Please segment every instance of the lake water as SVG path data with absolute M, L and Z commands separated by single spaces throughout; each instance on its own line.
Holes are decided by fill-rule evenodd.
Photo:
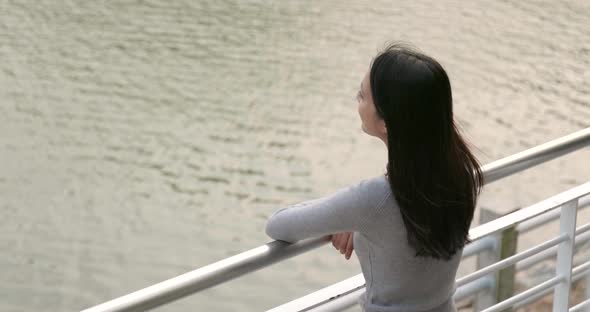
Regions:
M 354 95 L 372 57 L 390 40 L 406 40 L 439 60 L 448 71 L 453 87 L 455 116 L 481 162 L 487 163 L 590 126 L 590 1 L 337 1 L 150 1 L 0 1 L 0 232 L 0 311 L 77 311 L 269 242 L 263 230 L 267 216 L 282 206 L 317 197 L 384 171 L 386 160 L 385 144 L 361 131 Z M 275 306 L 361 272 L 355 256 L 348 262 L 329 245 L 163 307 L 159 311 L 259 311 Z M 590 180 L 590 151 L 585 149 L 487 186 L 479 206 L 519 208 Z M 460 272 L 471 269 L 466 261 Z

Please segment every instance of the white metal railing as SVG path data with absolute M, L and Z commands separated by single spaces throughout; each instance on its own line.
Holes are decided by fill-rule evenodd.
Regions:
M 292 244 L 281 241 L 274 241 L 225 259 L 123 296 L 83 310 L 83 312 L 134 311 L 140 311 L 154 308 L 252 272 L 278 262 L 327 244 L 330 240 L 327 236 L 302 240 Z M 590 127 L 499 160 L 483 166 L 485 184 L 490 183 L 516 173 L 590 145 Z M 363 285 L 350 293 L 357 294 L 362 291 Z M 485 250 L 484 246 L 476 246 L 472 252 L 479 250 Z

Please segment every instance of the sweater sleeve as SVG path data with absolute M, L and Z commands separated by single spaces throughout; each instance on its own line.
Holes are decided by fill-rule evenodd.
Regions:
M 276 210 L 269 218 L 266 225 L 266 234 L 273 239 L 292 243 L 306 238 L 322 236 L 335 233 L 351 231 L 362 232 L 367 225 L 367 221 L 372 210 L 368 208 L 367 192 L 365 187 L 366 179 L 355 184 L 340 189 L 326 196 L 298 203 Z

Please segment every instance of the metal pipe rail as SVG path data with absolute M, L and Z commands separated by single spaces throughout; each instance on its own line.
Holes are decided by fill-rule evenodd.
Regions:
M 457 286 L 461 286 L 494 272 L 512 265 L 526 258 L 528 258 L 546 249 L 551 247 L 556 246 L 565 241 L 567 241 L 568 237 L 565 233 L 561 235 L 543 243 L 535 246 L 521 253 L 511 256 L 485 268 L 472 273 L 457 280 Z
M 485 173 L 485 184 L 493 182 L 513 174 L 569 153 L 589 145 L 590 133 L 590 127 L 562 137 L 512 155 L 483 166 L 483 170 Z
M 519 233 L 522 233 L 533 229 L 559 218 L 559 210 L 555 210 L 531 219 L 518 224 L 516 228 Z M 493 237 L 487 237 L 477 241 L 466 245 L 463 251 L 462 258 L 465 258 L 476 255 L 482 251 L 495 248 L 497 243 Z M 586 196 L 579 199 L 579 203 L 578 212 L 585 208 L 590 207 L 590 196 Z
M 559 218 L 560 210 L 555 210 L 551 212 L 537 218 L 532 219 L 521 223 L 516 226 L 516 230 L 520 233 L 526 232 L 536 228 Z M 579 211 L 584 208 L 590 205 L 590 196 L 586 196 L 579 199 Z
M 83 312 L 141 311 L 154 308 L 249 273 L 324 245 L 330 241 L 328 237 L 324 236 L 302 240 L 292 244 L 281 241 L 274 241 L 250 250 L 178 276 L 84 310 Z M 581 130 L 521 152 L 493 162 L 482 167 L 484 175 L 484 183 L 487 184 L 508 176 L 590 145 L 590 128 Z
M 590 261 L 585 263 L 577 266 L 572 269 L 572 283 L 575 282 L 585 276 L 589 274 Z M 546 289 L 514 305 L 513 308 L 516 309 L 527 305 L 533 302 L 550 293 L 554 289 Z M 578 304 L 577 306 L 571 308 L 570 311 L 575 310 L 581 308 Z
M 554 257 L 557 253 L 557 249 L 555 246 L 543 251 L 536 255 L 526 259 L 516 264 L 516 271 L 520 271 L 525 270 L 534 265 L 540 262 L 548 259 Z M 576 230 L 575 246 L 577 246 L 586 243 L 590 240 L 590 233 L 584 233 L 588 229 L 582 229 L 582 227 Z M 589 223 L 585 226 L 590 225 Z

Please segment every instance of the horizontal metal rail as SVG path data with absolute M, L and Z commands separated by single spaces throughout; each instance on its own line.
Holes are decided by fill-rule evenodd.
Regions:
M 458 287 L 466 284 L 479 278 L 494 272 L 512 265 L 521 260 L 532 256 L 546 249 L 557 245 L 562 242 L 566 241 L 568 239 L 567 235 L 563 234 L 559 236 L 535 246 L 520 253 L 517 253 L 511 256 L 470 274 L 461 278 L 456 281 Z
M 330 240 L 326 237 L 321 237 L 304 240 L 291 244 L 281 241 L 274 241 L 270 243 L 222 260 L 198 269 L 167 280 L 132 293 L 82 311 L 83 312 L 114 311 L 144 311 L 164 304 L 237 277 L 299 254 L 323 245 Z
M 517 263 L 515 267 L 516 271 L 522 271 L 545 260 L 555 257 L 557 253 L 557 249 L 555 246 L 543 251 L 538 254 L 531 257 L 523 260 Z M 590 233 L 584 233 L 579 236 L 576 233 L 575 242 L 576 247 L 582 244 L 587 243 L 590 239 Z
M 82 312 L 133 311 L 151 309 L 249 273 L 278 262 L 327 244 L 330 241 L 327 236 L 302 240 L 292 244 L 281 241 L 274 241 L 203 267 L 134 292 L 84 310 Z M 485 185 L 495 181 L 590 145 L 590 128 L 587 128 L 513 155 L 493 162 L 482 167 Z M 487 228 L 474 233 L 472 240 L 482 238 Z
M 463 250 L 462 258 L 466 258 L 480 253 L 486 250 L 490 250 L 495 249 L 498 242 L 494 237 L 489 236 L 480 239 L 476 241 L 470 243 L 465 246 Z
M 558 209 L 553 211 L 545 214 L 536 218 L 522 222 L 516 226 L 516 230 L 520 233 L 523 233 L 532 230 L 552 221 L 559 219 L 560 212 Z M 590 206 L 590 196 L 585 196 L 580 198 L 578 212 L 587 207 Z
M 562 276 L 556 276 L 542 283 L 524 291 L 501 302 L 489 308 L 482 311 L 483 312 L 491 312 L 502 311 L 508 308 L 512 307 L 516 304 L 528 298 L 544 291 L 544 290 L 551 289 L 560 283 L 564 282 L 565 278 Z
M 524 233 L 559 218 L 560 212 L 559 210 L 553 210 L 553 211 L 546 213 L 522 222 L 515 226 L 519 233 Z M 492 237 L 486 237 L 484 238 L 466 245 L 463 251 L 462 258 L 465 258 L 476 255 L 485 250 L 493 249 L 498 242 Z M 578 212 L 590 206 L 590 197 L 589 195 L 579 198 L 579 205 Z M 581 234 L 587 230 L 578 229 L 576 234 Z M 529 259 L 523 261 L 528 261 Z
M 520 209 L 501 217 L 471 229 L 469 233 L 470 238 L 474 241 L 481 238 L 508 228 L 513 225 L 533 218 L 544 213 L 546 213 L 570 201 L 584 196 L 589 193 L 590 186 L 590 182 L 585 183 L 536 203 L 525 208 Z
M 312 311 L 316 308 L 321 308 L 321 310 L 326 310 L 337 311 L 350 306 L 354 305 L 358 295 L 362 294 L 365 290 L 364 288 L 365 282 L 364 278 L 361 273 L 340 282 L 333 284 L 305 296 L 294 300 L 284 305 L 279 306 L 267 311 L 268 312 L 280 312 L 303 311 Z M 330 300 L 325 300 L 326 298 L 330 298 Z
M 490 276 L 485 276 L 475 281 L 462 286 L 457 288 L 453 298 L 454 301 L 460 301 L 464 299 L 472 296 L 478 293 L 487 289 L 493 289 L 496 283 L 494 278 Z
M 587 311 L 587 308 L 590 308 L 590 299 L 588 299 L 580 303 L 569 309 L 569 312 L 580 312 Z
M 590 271 L 590 261 L 578 266 L 572 270 L 572 274 L 574 277 L 577 276 L 581 276 L 589 273 Z
M 547 161 L 569 153 L 584 147 L 588 145 L 590 137 L 590 127 L 540 145 L 483 166 L 485 174 L 485 183 L 487 184 L 524 170 Z
M 572 270 L 572 283 L 573 283 L 584 277 L 589 273 L 588 270 L 587 265 L 590 265 L 590 262 L 584 263 L 586 264 L 579 265 Z M 526 299 L 514 305 L 513 308 L 517 309 L 524 306 L 536 301 L 542 297 L 550 293 L 554 289 L 547 289 Z

